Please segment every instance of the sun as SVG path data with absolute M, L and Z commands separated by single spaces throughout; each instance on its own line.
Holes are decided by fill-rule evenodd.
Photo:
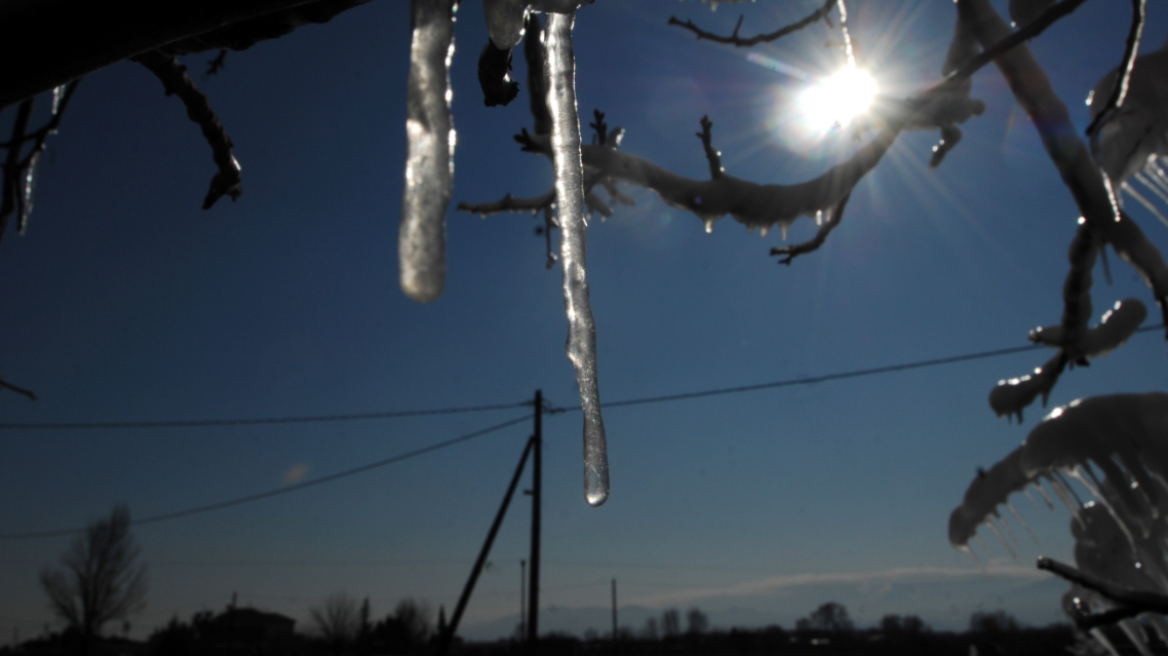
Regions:
M 799 98 L 800 109 L 808 126 L 817 132 L 826 132 L 836 127 L 845 127 L 856 117 L 868 110 L 877 93 L 876 81 L 866 71 L 853 67 L 845 67 L 832 75 L 821 79 L 807 88 Z

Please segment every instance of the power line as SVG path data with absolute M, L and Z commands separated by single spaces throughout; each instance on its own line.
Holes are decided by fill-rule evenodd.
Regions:
M 288 486 L 197 507 L 155 515 L 131 521 L 132 526 L 161 522 L 209 512 L 281 495 L 331 482 L 450 447 L 455 445 L 529 420 L 532 416 L 526 415 L 444 441 L 384 459 L 325 476 Z M 65 536 L 83 532 L 86 528 L 72 528 L 33 532 L 0 534 L 0 540 L 18 540 Z
M 37 423 L 0 423 L 0 430 L 11 429 L 39 430 L 44 429 L 115 429 L 209 427 L 306 423 L 318 423 L 383 419 L 479 412 L 518 408 L 532 405 L 529 400 L 515 403 L 488 405 L 455 407 L 435 409 L 309 416 L 291 416 L 237 419 L 184 420 L 164 421 L 75 422 Z
M 692 392 L 604 402 L 602 405 L 605 409 L 619 407 L 649 404 L 754 391 L 800 385 L 806 385 L 837 380 L 870 376 L 923 368 L 1050 348 L 1041 344 L 1028 345 L 884 366 L 816 376 L 811 376 L 756 384 L 714 389 Z M 579 407 L 553 407 L 546 410 L 551 414 L 581 411 Z M 1134 333 L 1143 333 L 1164 329 L 1164 324 L 1137 329 Z

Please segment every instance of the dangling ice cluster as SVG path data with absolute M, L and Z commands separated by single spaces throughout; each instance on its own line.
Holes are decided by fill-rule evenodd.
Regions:
M 586 270 L 586 228 L 580 130 L 574 90 L 574 61 L 571 38 L 575 9 L 591 0 L 484 0 L 485 16 L 492 45 L 506 51 L 518 44 L 524 34 L 524 22 L 530 10 L 548 12 L 548 31 L 545 44 L 547 102 L 553 121 L 551 136 L 559 223 L 562 230 L 561 255 L 564 278 L 564 298 L 569 327 L 567 352 L 576 372 L 584 414 L 585 498 L 590 505 L 603 504 L 609 492 L 605 434 L 598 392 L 594 320 L 590 308 Z M 411 64 L 408 87 L 407 152 L 402 214 L 399 235 L 399 257 L 402 290 L 413 300 L 425 303 L 437 299 L 443 291 L 445 274 L 445 215 L 452 193 L 455 136 L 450 111 L 451 94 L 449 70 L 453 53 L 453 30 L 456 0 L 412 0 Z
M 1054 507 L 1046 487 L 1071 511 L 1076 564 L 1082 572 L 1136 590 L 1168 593 L 1168 394 L 1156 392 L 1087 398 L 1055 409 L 1030 433 L 1024 443 L 987 471 L 980 471 L 967 490 L 963 502 L 949 517 L 949 540 L 954 547 L 972 554 L 969 543 L 984 525 L 1014 554 L 1007 536 L 1017 545 L 1017 541 L 999 509 L 1005 508 L 1025 530 L 1030 530 L 1009 500 L 1012 494 L 1037 492 L 1052 511 Z M 1081 611 L 1104 610 L 1109 602 L 1076 586 L 1063 602 Z M 1142 651 L 1147 639 L 1137 622 L 1120 625 Z M 1078 482 L 1095 500 L 1084 503 L 1072 488 L 1069 478 Z M 1162 638 L 1168 640 L 1168 626 L 1161 617 L 1152 623 Z

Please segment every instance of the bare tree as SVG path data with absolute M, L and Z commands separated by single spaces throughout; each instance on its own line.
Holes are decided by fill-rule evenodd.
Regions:
M 316 631 L 323 639 L 331 644 L 335 652 L 355 638 L 361 628 L 361 614 L 357 601 L 343 592 L 330 594 L 324 601 L 323 606 L 312 606 L 309 611 L 310 617 Z
M 680 612 L 675 608 L 670 608 L 663 612 L 661 620 L 661 630 L 663 638 L 670 638 L 678 636 L 681 632 L 680 623 Z
M 60 560 L 61 568 L 44 568 L 40 574 L 40 581 L 49 599 L 50 610 L 81 634 L 84 649 L 93 637 L 100 635 L 102 627 L 110 621 L 123 619 L 144 608 L 146 591 L 146 566 L 139 562 L 140 550 L 129 530 L 131 517 L 125 504 L 117 504 L 108 518 L 91 523 L 82 535 L 78 536 Z
M 698 608 L 694 607 L 687 612 L 687 632 L 692 635 L 700 635 L 706 632 L 709 627 L 709 621 L 707 615 Z

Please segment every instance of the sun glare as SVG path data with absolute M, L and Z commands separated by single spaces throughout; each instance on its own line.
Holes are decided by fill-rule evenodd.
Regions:
M 866 72 L 857 68 L 847 67 L 828 77 L 821 79 L 805 90 L 800 98 L 801 109 L 809 126 L 819 132 L 825 132 L 837 126 L 845 128 L 855 117 L 868 110 L 877 92 L 877 86 L 874 79 Z

